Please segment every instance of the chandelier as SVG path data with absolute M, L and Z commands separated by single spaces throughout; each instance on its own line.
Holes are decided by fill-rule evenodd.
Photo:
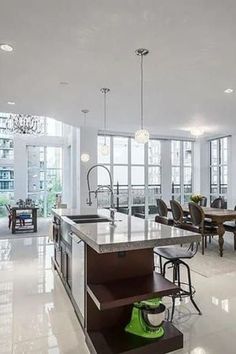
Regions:
M 12 134 L 25 134 L 23 135 L 29 134 L 33 135 L 31 134 L 37 135 L 43 133 L 43 123 L 40 117 L 36 116 L 17 114 L 12 114 L 7 118 L 6 125 L 6 129 L 7 133 Z

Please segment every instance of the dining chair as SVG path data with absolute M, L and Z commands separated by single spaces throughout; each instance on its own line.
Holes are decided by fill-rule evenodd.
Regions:
M 155 220 L 157 222 L 168 225 L 172 226 L 173 224 L 173 220 L 172 218 L 168 218 L 168 209 L 166 203 L 161 199 L 156 199 L 158 215 L 156 215 Z
M 211 202 L 211 207 L 214 208 L 224 209 L 225 207 L 225 201 L 223 197 L 219 197 L 215 199 L 214 199 L 212 203 Z
M 202 207 L 206 207 L 207 205 L 207 197 L 203 196 L 200 202 L 200 206 Z
M 9 204 L 5 204 L 6 210 L 7 208 L 8 216 L 8 227 L 10 230 L 11 226 L 13 217 L 11 207 Z M 19 214 L 18 216 L 17 214 L 16 219 L 16 223 L 17 221 L 20 225 L 21 227 L 22 225 L 22 220 Z
M 191 217 L 191 219 L 193 227 L 193 232 L 195 226 L 196 231 L 200 233 L 202 237 L 202 243 L 201 241 L 202 247 L 202 254 L 204 255 L 205 248 L 207 247 L 207 236 L 212 236 L 217 235 L 217 228 L 205 222 L 205 215 L 203 210 L 202 207 L 197 204 L 193 202 L 189 202 L 189 209 Z
M 182 228 L 188 229 L 188 225 L 192 222 L 191 221 L 187 216 L 184 216 L 184 212 L 182 207 L 180 203 L 173 199 L 171 201 L 170 199 L 170 204 L 173 217 L 173 220 L 174 226 Z
M 234 237 L 234 250 L 236 250 L 236 220 L 232 220 L 234 221 L 228 221 L 223 224 L 226 231 L 233 233 Z M 234 208 L 235 212 L 236 210 L 236 205 Z

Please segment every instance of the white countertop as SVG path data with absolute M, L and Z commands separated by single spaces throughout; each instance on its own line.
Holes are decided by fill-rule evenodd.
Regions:
M 112 226 L 109 222 L 79 224 L 72 224 L 72 232 L 78 236 L 82 240 L 99 253 L 108 253 L 112 252 L 133 250 L 149 248 L 153 248 L 159 246 L 163 246 L 181 244 L 187 244 L 196 241 L 200 241 L 201 235 L 181 229 L 161 224 L 151 220 L 146 220 L 131 216 L 119 213 L 115 213 L 116 226 Z M 54 210 L 55 215 L 76 215 L 72 210 L 66 209 L 60 209 L 60 211 Z M 100 216 L 109 217 L 109 210 L 103 209 L 97 211 Z M 80 215 L 85 214 L 83 211 Z

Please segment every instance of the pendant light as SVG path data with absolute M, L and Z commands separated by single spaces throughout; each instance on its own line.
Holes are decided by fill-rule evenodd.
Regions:
M 144 128 L 143 124 L 144 120 L 143 113 L 143 57 L 149 53 L 150 52 L 146 49 L 140 48 L 135 51 L 136 55 L 140 56 L 140 85 L 141 90 L 140 92 L 141 96 L 140 107 L 140 111 L 141 125 L 140 129 L 135 132 L 135 141 L 139 143 L 143 143 L 144 144 L 148 142 L 149 138 L 149 132 L 145 129 Z
M 86 118 L 87 120 L 86 116 L 89 111 L 88 109 L 84 109 L 80 111 L 84 114 L 84 140 L 86 143 Z M 87 153 L 85 152 L 81 154 L 81 161 L 85 163 L 89 161 L 90 159 L 90 155 Z
M 104 142 L 100 147 L 100 153 L 104 156 L 105 156 L 109 155 L 110 149 L 106 142 L 106 133 L 107 125 L 106 108 L 106 96 L 109 91 L 110 93 L 110 89 L 108 88 L 101 88 L 100 90 L 101 92 L 104 96 Z

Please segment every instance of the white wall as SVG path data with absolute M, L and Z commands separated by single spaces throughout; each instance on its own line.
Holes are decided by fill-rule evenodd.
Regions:
M 88 207 L 87 202 L 88 195 L 87 178 L 87 173 L 90 167 L 97 164 L 97 136 L 98 132 L 97 129 L 91 128 L 86 128 L 86 132 L 83 128 L 80 128 L 80 140 L 77 159 L 77 163 L 79 167 L 78 180 L 79 190 L 78 200 L 80 208 Z M 97 169 L 94 169 L 90 175 L 90 185 L 92 190 L 95 190 L 97 187 Z M 83 153 L 87 153 L 91 156 L 89 162 L 85 163 L 80 161 L 80 155 Z M 97 204 L 93 197 L 93 204 L 90 208 L 92 212 L 96 210 Z

